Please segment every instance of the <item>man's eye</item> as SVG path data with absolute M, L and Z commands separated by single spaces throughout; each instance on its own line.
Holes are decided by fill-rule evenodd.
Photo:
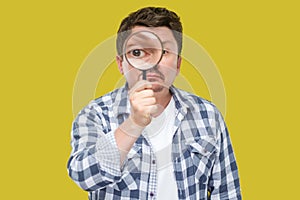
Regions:
M 134 57 L 142 57 L 146 54 L 145 53 L 143 50 L 139 49 L 135 49 L 131 51 L 130 54 Z
M 162 50 L 162 54 L 164 55 L 168 53 L 168 50 Z

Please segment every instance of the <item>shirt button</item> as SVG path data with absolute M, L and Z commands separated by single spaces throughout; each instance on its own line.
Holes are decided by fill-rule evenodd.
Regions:
M 152 164 L 155 164 L 157 162 L 154 160 L 152 160 Z
M 152 193 L 151 191 L 150 196 L 153 197 L 154 195 L 153 191 Z

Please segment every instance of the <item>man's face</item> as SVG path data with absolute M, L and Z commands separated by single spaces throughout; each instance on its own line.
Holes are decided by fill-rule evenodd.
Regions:
M 177 43 L 174 37 L 172 32 L 169 28 L 165 27 L 149 27 L 137 26 L 132 29 L 132 33 L 143 31 L 149 31 L 155 33 L 160 39 L 163 45 L 163 55 L 161 60 L 158 65 L 151 69 L 147 70 L 146 75 L 146 79 L 152 83 L 154 92 L 159 92 L 169 88 L 173 83 L 180 69 L 181 59 L 178 55 L 178 50 Z M 118 66 L 122 74 L 124 74 L 130 89 L 137 81 L 142 80 L 142 71 L 131 66 L 123 56 L 123 58 L 117 57 Z

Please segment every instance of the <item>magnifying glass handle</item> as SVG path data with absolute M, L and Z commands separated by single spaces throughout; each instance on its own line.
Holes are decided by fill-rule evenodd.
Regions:
M 142 79 L 145 80 L 146 80 L 146 70 L 143 70 L 142 73 Z

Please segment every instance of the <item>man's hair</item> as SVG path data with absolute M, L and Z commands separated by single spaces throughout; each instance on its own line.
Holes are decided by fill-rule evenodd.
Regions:
M 179 17 L 176 13 L 165 8 L 157 7 L 146 7 L 138 10 L 130 14 L 125 18 L 123 19 L 118 30 L 117 41 L 117 51 L 118 55 L 122 55 L 123 47 L 125 41 L 130 34 L 132 29 L 136 26 L 155 27 L 159 27 L 164 26 L 169 28 L 172 32 L 174 36 L 177 43 L 178 49 L 178 54 L 180 54 L 182 47 L 182 25 Z

